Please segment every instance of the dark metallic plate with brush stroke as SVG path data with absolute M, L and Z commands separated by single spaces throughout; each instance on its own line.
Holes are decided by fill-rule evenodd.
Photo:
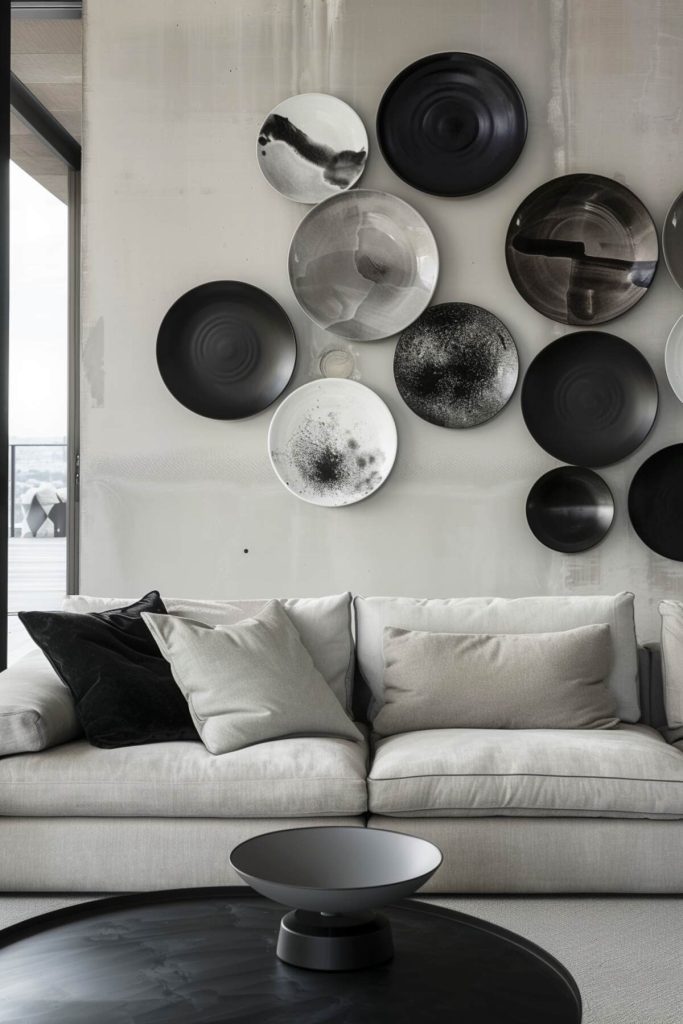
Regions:
M 624 313 L 645 295 L 654 277 L 658 260 L 657 232 L 650 214 L 634 193 L 616 181 L 595 174 L 571 174 L 546 182 L 528 196 L 513 215 L 506 238 L 506 260 L 513 283 L 524 299 L 543 315 L 558 322 L 581 326 L 600 324 Z
M 214 281 L 194 288 L 179 298 L 168 311 L 161 324 L 157 342 L 157 361 L 162 378 L 168 389 L 179 402 L 197 414 L 216 419 L 239 419 L 258 413 L 273 403 L 287 386 L 295 367 L 297 350 L 294 330 L 284 310 L 269 294 L 250 284 L 238 281 Z
M 614 516 L 614 501 L 611 491 L 603 479 L 592 470 L 575 466 L 562 466 L 546 473 L 536 481 L 529 493 L 526 504 L 526 513 L 529 526 L 537 539 L 548 548 L 565 553 L 574 553 L 587 550 L 598 544 L 610 529 Z
M 658 390 L 655 376 L 647 360 L 633 345 L 614 335 L 593 331 L 583 331 L 565 335 L 545 347 L 534 359 L 527 371 L 522 388 L 522 412 L 529 431 L 540 446 L 562 462 L 593 467 L 609 465 L 631 454 L 645 439 L 654 424 L 658 406 Z

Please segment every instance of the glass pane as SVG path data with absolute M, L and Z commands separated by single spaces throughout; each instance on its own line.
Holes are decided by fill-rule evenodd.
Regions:
M 10 166 L 10 446 L 8 643 L 10 663 L 30 648 L 30 643 L 16 616 L 17 611 L 59 607 L 66 588 L 67 430 L 68 272 L 68 210 L 53 170 L 48 154 L 41 164 L 35 147 L 45 145 L 34 136 L 30 146 L 23 145 L 22 154 L 32 151 L 33 168 L 45 174 L 42 183 L 13 161 Z

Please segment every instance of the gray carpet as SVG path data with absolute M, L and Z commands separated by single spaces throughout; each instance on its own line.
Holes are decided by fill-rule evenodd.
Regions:
M 556 956 L 573 974 L 581 991 L 584 1004 L 584 1024 L 680 1024 L 683 1020 L 683 900 L 672 898 L 635 897 L 631 898 L 458 897 L 429 899 L 435 903 L 489 920 L 529 938 Z M 27 896 L 0 896 L 0 928 L 32 916 L 82 901 L 84 896 Z

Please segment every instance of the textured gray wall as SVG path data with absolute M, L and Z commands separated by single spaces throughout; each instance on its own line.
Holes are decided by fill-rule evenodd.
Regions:
M 198 283 L 217 278 L 242 278 L 270 291 L 290 314 L 298 334 L 300 359 L 293 387 L 317 377 L 320 354 L 340 343 L 310 323 L 291 296 L 285 260 L 292 232 L 306 209 L 277 196 L 263 180 L 256 165 L 255 138 L 264 114 L 285 96 L 302 91 L 334 92 L 358 110 L 370 133 L 371 152 L 362 185 L 391 191 L 414 204 L 433 227 L 443 264 L 435 301 L 462 300 L 484 305 L 504 320 L 518 343 L 523 371 L 541 347 L 567 330 L 533 312 L 515 292 L 505 269 L 503 242 L 510 215 L 527 192 L 554 175 L 586 169 L 616 178 L 636 191 L 661 225 L 668 204 L 683 186 L 683 3 L 671 0 L 299 0 L 88 0 L 85 29 L 84 311 L 82 395 L 82 592 L 132 595 L 156 585 L 167 594 L 206 596 L 306 595 L 350 589 L 365 593 L 428 595 L 636 592 L 641 637 L 656 636 L 656 600 L 683 592 L 681 567 L 645 550 L 627 521 L 626 494 L 632 474 L 650 452 L 683 438 L 683 410 L 665 380 L 663 353 L 668 330 L 683 310 L 683 299 L 662 265 L 648 297 L 607 328 L 638 346 L 651 360 L 662 391 L 659 420 L 647 443 L 626 461 L 603 472 L 617 499 L 616 524 L 602 546 L 578 556 L 563 556 L 541 547 L 527 529 L 523 503 L 533 480 L 556 463 L 529 437 L 520 414 L 519 391 L 498 418 L 470 431 L 447 431 L 414 417 L 398 396 L 391 371 L 395 340 L 349 345 L 359 378 L 385 398 L 397 421 L 400 449 L 393 475 L 377 495 L 348 509 L 326 510 L 301 503 L 283 489 L 270 469 L 265 446 L 271 411 L 246 421 L 225 424 L 196 417 L 172 400 L 156 372 L 155 339 L 162 316 L 178 295 Z M 500 63 L 518 82 L 528 106 L 531 127 L 523 155 L 507 179 L 477 197 L 448 201 L 417 193 L 394 176 L 380 157 L 373 132 L 376 107 L 385 86 L 404 65 L 425 54 L 445 49 L 473 51 Z

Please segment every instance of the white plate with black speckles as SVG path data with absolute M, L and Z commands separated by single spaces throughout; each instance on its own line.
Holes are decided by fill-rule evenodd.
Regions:
M 358 382 L 346 379 L 325 379 L 311 382 L 295 390 L 283 401 L 272 418 L 268 436 L 268 449 L 273 469 L 284 486 L 297 497 L 309 503 L 329 507 L 350 505 L 370 496 L 383 484 L 391 472 L 397 452 L 397 432 L 393 417 L 387 406 L 375 392 Z
M 283 101 L 269 113 L 259 131 L 257 153 L 260 169 L 271 186 L 287 198 L 300 203 L 314 204 L 353 187 L 362 175 L 368 156 L 368 138 L 364 125 L 357 113 L 343 101 L 333 95 L 318 93 L 307 93 L 293 96 Z

